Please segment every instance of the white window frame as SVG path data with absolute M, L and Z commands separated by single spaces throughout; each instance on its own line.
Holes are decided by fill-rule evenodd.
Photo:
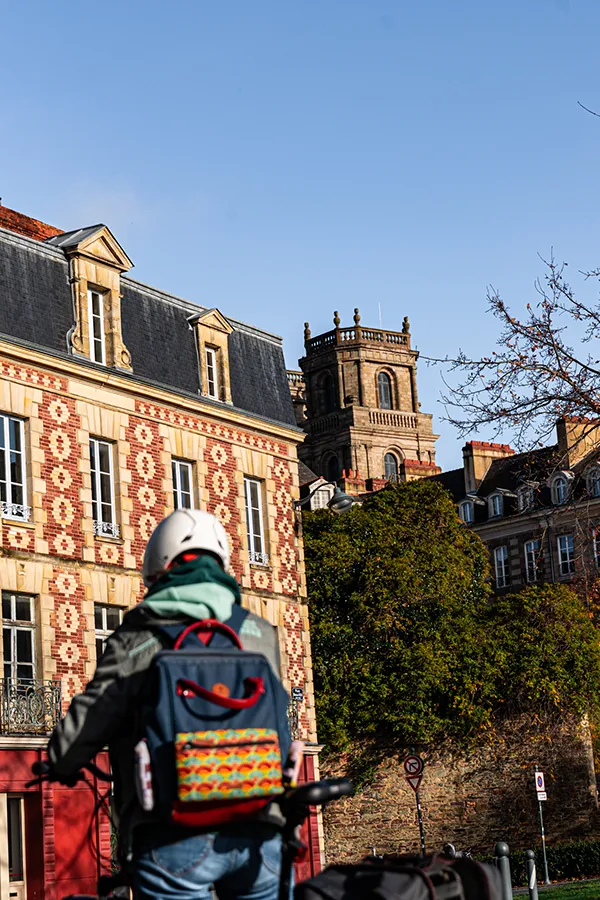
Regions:
M 219 399 L 219 384 L 218 361 L 218 351 L 212 347 L 205 346 L 205 364 L 206 386 L 206 395 L 214 399 Z M 212 378 L 209 374 L 212 369 Z
M 119 613 L 119 624 L 121 624 L 123 616 L 123 609 L 110 604 L 94 603 L 94 621 L 97 610 L 101 610 L 102 616 L 102 628 L 97 628 L 95 625 L 95 642 L 102 641 L 102 651 L 103 653 L 108 639 L 114 632 L 114 629 L 109 629 L 107 623 L 107 613 L 108 609 L 115 610 Z M 99 659 L 97 645 L 96 650 L 97 659 Z
M 3 433 L 4 449 L 0 451 L 4 456 L 6 500 L 0 501 L 0 513 L 3 519 L 9 519 L 17 521 L 30 521 L 31 515 L 31 507 L 27 505 L 27 458 L 26 454 L 24 421 L 19 418 L 4 413 L 0 415 L 0 427 Z M 22 493 L 22 503 L 14 502 L 10 463 L 11 453 L 20 456 L 21 464 L 21 481 L 20 486 Z M 17 428 L 19 433 L 20 451 L 10 447 L 10 425 L 11 421 Z
M 540 550 L 540 540 L 532 539 L 524 543 L 524 551 L 526 578 L 526 583 L 536 583 L 539 579 L 539 567 L 538 563 Z
M 502 516 L 504 511 L 503 504 L 503 496 L 499 493 L 495 493 L 489 497 L 489 516 L 492 518 L 497 518 Z M 496 504 L 498 505 L 499 511 L 495 509 Z
M 248 476 L 244 476 L 244 485 L 249 560 L 251 564 L 269 565 L 269 559 L 265 549 L 265 536 L 262 495 L 263 483 L 258 479 Z M 258 511 L 259 531 L 256 531 L 254 517 L 251 512 Z M 254 505 L 252 498 L 252 486 L 256 486 L 257 505 Z
M 502 546 L 494 548 L 494 558 L 496 582 L 496 588 L 502 588 L 510 586 L 510 572 L 508 546 L 503 544 Z
M 472 524 L 474 521 L 474 505 L 473 501 L 466 500 L 459 503 L 459 517 L 463 523 L 468 524 Z M 466 514 L 466 510 L 470 511 L 468 515 Z
M 588 495 L 592 498 L 600 498 L 600 467 L 594 466 L 589 472 L 587 476 L 587 487 Z
M 523 487 L 518 490 L 518 507 L 519 511 L 523 511 L 531 509 L 533 507 L 534 495 L 533 487 Z
M 105 328 L 104 318 L 105 312 L 105 293 L 95 288 L 88 288 L 88 318 L 90 359 L 95 362 L 106 366 L 106 351 Z M 100 335 L 98 340 L 95 335 L 94 321 L 98 319 L 100 326 Z M 98 297 L 99 312 L 98 316 L 94 312 L 94 297 Z M 100 344 L 100 358 L 98 358 L 96 351 L 96 345 L 97 339 Z
M 194 501 L 193 464 L 188 461 L 173 457 L 172 462 L 173 491 L 174 505 L 175 510 L 184 508 L 189 509 L 194 509 Z M 182 500 L 185 493 L 182 488 L 182 481 L 181 477 L 182 469 L 188 470 L 189 486 L 189 506 L 184 505 Z
M 91 477 L 95 485 L 96 499 L 92 501 L 93 509 L 94 533 L 98 536 L 106 536 L 118 538 L 120 534 L 120 528 L 116 521 L 114 467 L 113 455 L 114 451 L 114 443 L 100 438 L 90 437 L 90 463 Z M 102 472 L 99 467 L 100 455 L 99 451 L 100 445 L 108 446 L 108 457 L 109 463 L 108 472 Z M 108 500 L 102 498 L 101 487 L 101 474 L 109 475 L 110 496 Z M 110 505 L 111 515 L 111 521 L 105 521 L 103 517 L 103 505 Z M 92 459 L 92 443 L 95 447 L 95 458 L 98 463 L 94 471 Z
M 557 544 L 559 568 L 559 572 L 562 577 L 574 574 L 575 570 L 575 561 L 574 538 L 571 534 L 557 536 Z
M 555 505 L 563 505 L 567 502 L 569 494 L 569 480 L 563 475 L 559 475 L 552 481 L 552 500 Z M 559 496 L 559 485 L 561 485 L 564 484 L 564 497 Z
M 4 632 L 10 632 L 11 652 L 11 673 L 8 677 L 15 686 L 19 681 L 24 684 L 35 681 L 37 669 L 36 660 L 36 645 L 35 636 L 36 632 L 35 609 L 35 596 L 23 593 L 5 590 L 1 592 L 2 607 L 6 598 L 10 598 L 11 606 L 11 618 L 5 618 L 2 614 L 2 638 L 4 644 Z M 32 679 L 18 679 L 17 670 L 19 663 L 17 657 L 17 635 L 20 631 L 30 634 L 31 646 L 31 661 L 22 665 L 32 665 Z M 16 618 L 16 599 L 29 600 L 30 618 L 21 620 Z M 9 663 L 3 658 L 2 678 L 6 679 L 4 667 Z

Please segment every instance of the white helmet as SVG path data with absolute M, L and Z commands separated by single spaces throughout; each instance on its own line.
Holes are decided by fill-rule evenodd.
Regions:
M 205 551 L 214 554 L 221 562 L 225 571 L 229 569 L 230 555 L 229 544 L 226 532 L 221 522 L 213 515 L 207 512 L 193 509 L 179 509 L 167 516 L 154 530 L 148 542 L 144 555 L 142 573 L 145 585 L 150 586 L 157 577 L 182 553 L 188 551 Z

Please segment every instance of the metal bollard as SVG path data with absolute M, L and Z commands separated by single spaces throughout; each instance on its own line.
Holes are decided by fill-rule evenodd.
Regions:
M 502 900 L 512 900 L 513 896 L 512 889 L 512 883 L 509 856 L 509 846 L 504 842 L 498 842 L 495 846 L 495 854 L 497 861 L 497 866 L 500 872 L 502 887 Z
M 538 900 L 537 875 L 535 860 L 535 854 L 533 850 L 525 850 L 526 871 L 529 895 L 530 900 Z

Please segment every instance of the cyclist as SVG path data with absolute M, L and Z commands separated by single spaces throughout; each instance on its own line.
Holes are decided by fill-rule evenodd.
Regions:
M 222 827 L 218 832 L 206 833 L 154 820 L 138 803 L 134 786 L 134 748 L 139 737 L 136 733 L 136 715 L 152 658 L 165 644 L 152 625 L 183 624 L 205 618 L 227 621 L 241 597 L 238 583 L 228 572 L 230 553 L 227 533 L 217 518 L 203 511 L 180 509 L 162 521 L 150 537 L 143 560 L 143 578 L 148 591 L 142 603 L 126 614 L 120 627 L 110 636 L 95 673 L 84 692 L 74 697 L 65 717 L 52 733 L 47 750 L 53 778 L 70 783 L 84 765 L 108 745 L 114 779 L 120 846 L 131 863 L 135 896 L 140 900 L 171 898 L 175 900 L 208 900 L 212 883 L 221 900 L 276 900 L 281 859 L 281 837 L 273 826 L 259 821 Z M 275 631 L 266 620 L 249 613 L 239 632 L 245 648 L 262 652 L 278 672 L 278 653 Z

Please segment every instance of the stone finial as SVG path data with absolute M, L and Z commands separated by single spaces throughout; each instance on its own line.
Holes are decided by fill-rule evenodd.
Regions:
M 358 326 L 360 322 L 361 316 L 360 318 L 359 309 L 355 307 L 354 312 L 354 322 L 356 326 Z
M 405 316 L 403 320 L 402 329 L 402 333 L 405 334 L 410 334 L 410 325 L 408 316 Z
M 338 311 L 335 311 L 334 314 L 333 322 L 335 327 L 337 328 L 339 327 L 341 322 Z
M 307 342 L 311 337 L 311 331 L 308 322 L 304 322 L 304 341 Z

